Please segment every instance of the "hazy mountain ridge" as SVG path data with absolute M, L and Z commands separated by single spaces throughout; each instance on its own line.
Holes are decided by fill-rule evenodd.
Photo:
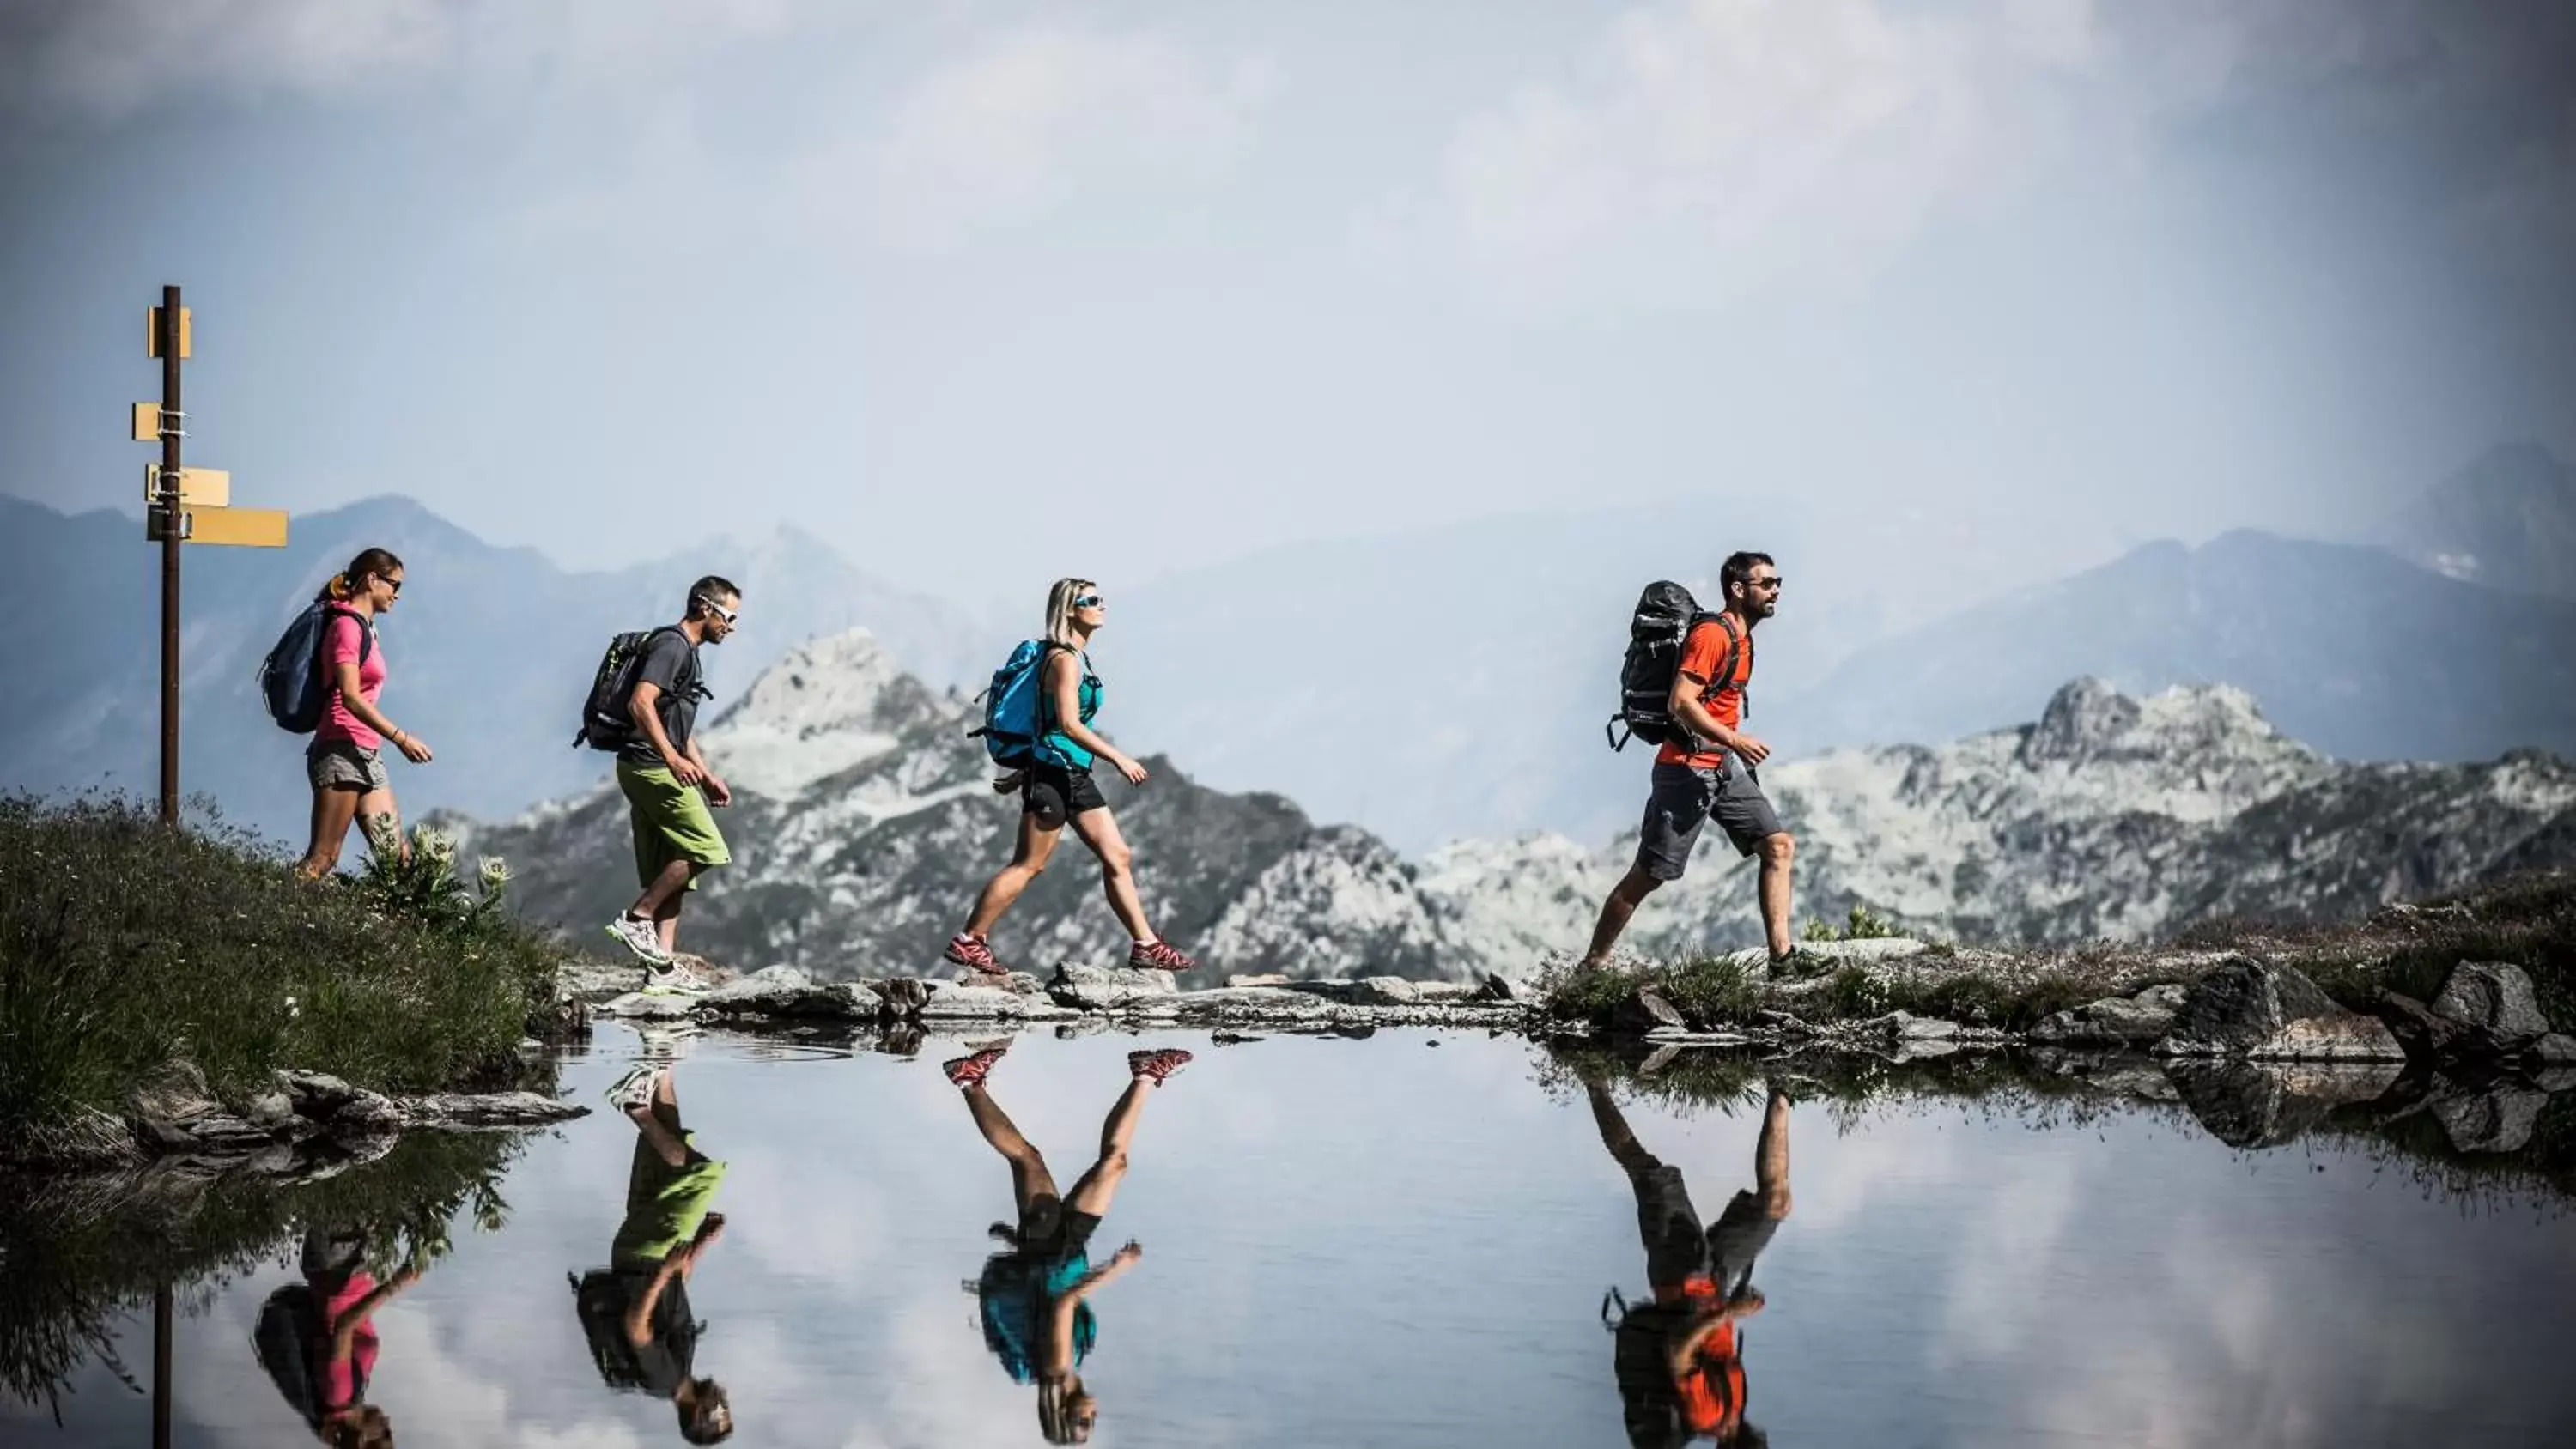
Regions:
M 2576 471 L 2539 443 L 2522 443 L 2495 448 L 2443 480 L 2372 530 L 2371 540 L 2448 577 L 2510 589 L 2576 600 Z
M 2085 679 L 2057 690 L 2039 722 L 1941 745 L 1839 751 L 1766 769 L 1765 782 L 1800 841 L 1798 906 L 1803 918 L 1866 904 L 1919 929 L 1976 940 L 2068 941 L 2161 935 L 2217 914 L 2328 921 L 2521 867 L 2576 863 L 2576 765 L 2528 750 L 2479 765 L 2340 764 L 2283 736 L 2234 688 L 2179 688 L 2142 700 Z M 830 975 L 942 971 L 937 951 L 1011 847 L 1017 801 L 996 797 L 963 700 L 905 677 L 863 631 L 793 650 L 706 731 L 705 750 L 742 788 L 723 821 L 737 858 L 691 906 L 689 941 L 712 957 L 747 966 L 787 961 Z M 1530 971 L 1547 952 L 1579 948 L 1605 891 L 1634 853 L 1633 832 L 1594 850 L 1551 834 L 1457 842 L 1414 862 L 1356 826 L 1317 826 L 1284 797 L 1211 791 L 1157 758 L 1146 788 L 1104 779 L 1156 924 L 1217 971 L 1438 976 Z M 633 896 L 624 802 L 605 786 L 504 823 L 469 827 L 469 849 L 507 855 L 520 865 L 519 900 L 534 916 L 590 932 Z M 1060 959 L 1108 962 L 1124 942 L 1098 894 L 1096 865 L 1071 839 L 995 936 L 1006 963 L 1042 970 Z M 1756 942 L 1751 867 L 1710 839 L 1687 877 L 1641 910 L 1630 943 L 1660 955 Z M 1642 802 L 1645 760 L 1635 759 L 1629 809 Z

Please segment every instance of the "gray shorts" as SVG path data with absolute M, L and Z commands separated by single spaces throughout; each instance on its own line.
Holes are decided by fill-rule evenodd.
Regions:
M 390 789 L 389 778 L 377 751 L 363 748 L 346 739 L 317 740 L 307 750 L 308 778 L 315 789 L 351 789 L 363 791 L 381 791 Z
M 1732 766 L 1722 771 L 1659 762 L 1652 769 L 1650 797 L 1641 827 L 1637 862 L 1653 880 L 1668 882 L 1681 879 L 1703 823 L 1713 818 L 1742 856 L 1753 856 L 1764 839 L 1784 829 L 1759 785 L 1757 772 L 1748 767 Z

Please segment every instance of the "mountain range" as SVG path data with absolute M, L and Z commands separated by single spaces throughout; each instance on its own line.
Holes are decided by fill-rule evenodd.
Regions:
M 1845 749 L 1767 768 L 1765 783 L 1799 842 L 1799 909 L 1832 917 L 1863 903 L 1915 929 L 1985 941 L 2153 937 L 2218 914 L 2319 922 L 2518 869 L 2576 863 L 2576 765 L 2532 750 L 2477 764 L 2339 763 L 2280 734 L 2240 689 L 2188 686 L 2141 699 L 2086 678 L 2057 689 L 2037 721 L 1943 745 Z M 743 966 L 788 962 L 828 976 L 928 972 L 989 873 L 1009 855 L 1017 802 L 996 797 L 964 703 L 905 674 L 864 630 L 791 650 L 708 728 L 702 743 L 738 793 L 722 820 L 736 855 L 692 904 L 685 935 L 695 950 Z M 1105 781 L 1156 926 L 1218 971 L 1461 977 L 1488 970 L 1526 975 L 1546 953 L 1580 946 L 1599 902 L 1634 850 L 1633 833 L 1594 849 L 1553 833 L 1451 843 L 1417 863 L 1357 826 L 1320 826 L 1283 796 L 1214 791 L 1154 756 L 1147 786 Z M 466 851 L 499 854 L 518 864 L 517 900 L 531 917 L 589 932 L 634 893 L 625 805 L 603 785 L 499 824 L 454 821 Z M 1068 843 L 994 936 L 1005 963 L 1042 970 L 1061 959 L 1107 963 L 1123 946 L 1081 847 Z M 1663 954 L 1756 943 L 1751 867 L 1707 840 L 1690 876 L 1642 909 L 1630 943 Z M 1629 795 L 1641 798 L 1645 761 L 1633 759 Z
M 1410 535 L 1273 547 L 1129 588 L 1105 580 L 1112 620 L 1093 650 L 1110 690 L 1105 720 L 1135 749 L 1169 754 L 1209 787 L 1284 795 L 1315 820 L 1353 822 L 1416 859 L 1445 842 L 1543 829 L 1594 842 L 1633 819 L 1637 753 L 1613 754 L 1603 739 L 1630 607 L 1645 580 L 1671 576 L 1713 599 L 1717 560 L 1739 544 L 1767 547 L 1790 581 L 1780 614 L 1762 628 L 1751 727 L 1790 761 L 1833 747 L 1949 740 L 2028 719 L 2063 681 L 2090 674 L 2133 694 L 2217 682 L 2244 688 L 2289 736 L 2339 758 L 2460 762 L 2527 746 L 2576 753 L 2576 481 L 2545 448 L 2495 449 L 2349 543 L 2232 533 L 2199 545 L 2149 543 L 2066 576 L 2004 526 L 1947 518 L 1936 508 L 1826 519 L 1787 490 L 1581 514 L 1473 520 Z M 406 806 L 498 818 L 598 781 L 605 757 L 565 747 L 575 703 L 609 634 L 670 618 L 690 577 L 720 571 L 745 586 L 747 628 L 709 657 L 711 684 L 726 699 L 798 641 L 864 623 L 929 686 L 971 688 L 1037 621 L 1043 579 L 1005 616 L 976 603 L 1002 584 L 961 571 L 957 602 L 912 595 L 869 578 L 822 540 L 788 528 L 756 542 L 713 541 L 662 561 L 608 573 L 566 572 L 532 549 L 492 547 L 405 499 L 379 499 L 299 519 L 286 552 L 205 548 L 187 552 L 184 780 L 238 821 L 299 841 L 306 807 L 296 745 L 256 708 L 250 671 L 287 617 L 358 547 L 382 542 L 412 565 L 404 601 L 385 623 L 389 712 L 440 751 L 430 767 L 393 767 Z M 17 624 L 5 646 L 14 695 L 0 722 L 0 788 L 151 787 L 155 754 L 154 560 L 134 517 L 103 511 L 74 517 L 0 497 L 0 604 Z

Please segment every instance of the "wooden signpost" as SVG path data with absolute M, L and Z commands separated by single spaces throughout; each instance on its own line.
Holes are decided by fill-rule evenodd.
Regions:
M 175 826 L 179 817 L 180 605 L 182 544 L 282 547 L 288 542 L 288 518 L 284 511 L 230 507 L 230 474 L 222 470 L 185 467 L 182 458 L 187 416 L 182 406 L 182 363 L 192 355 L 192 318 L 177 286 L 164 286 L 162 304 L 149 310 L 147 354 L 161 362 L 161 400 L 132 405 L 132 435 L 135 440 L 160 443 L 160 462 L 145 469 L 146 537 L 161 546 L 161 738 L 159 799 L 162 822 Z

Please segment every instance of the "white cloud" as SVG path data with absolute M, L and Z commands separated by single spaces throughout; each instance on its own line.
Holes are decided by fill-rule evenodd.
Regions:
M 912 240 L 940 240 L 966 229 L 1025 222 L 1085 194 L 1108 190 L 1152 196 L 1178 186 L 1194 186 L 1224 171 L 1248 140 L 1253 113 L 1275 89 L 1267 67 L 1249 62 L 1227 66 L 1171 39 L 1151 34 L 1109 35 L 1033 27 L 998 36 L 924 76 L 895 99 L 870 145 L 858 149 L 881 229 Z M 852 159 L 846 153 L 818 163 L 828 173 L 839 173 Z M 828 186 L 847 177 L 826 173 L 816 179 Z
M 1542 304 L 1602 289 L 1659 305 L 1719 301 L 1790 279 L 1863 273 L 1909 239 L 1945 201 L 1990 182 L 2023 144 L 2034 82 L 2053 84 L 2095 63 L 2103 47 L 2086 0 L 2033 0 L 1936 16 L 1874 0 L 1680 0 L 1632 9 L 1614 20 L 1579 82 L 1536 85 L 1466 121 L 1447 152 L 1444 186 L 1458 240 L 1479 280 L 1510 302 Z

